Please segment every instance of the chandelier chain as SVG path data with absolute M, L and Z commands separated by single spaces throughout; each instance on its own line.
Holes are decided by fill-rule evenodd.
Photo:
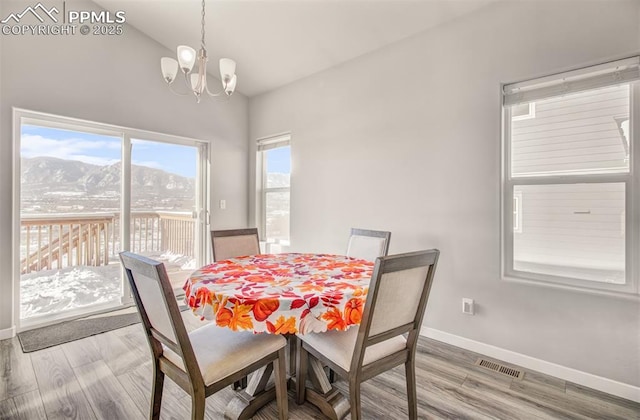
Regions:
M 201 45 L 204 49 L 205 47 L 205 0 L 202 0 L 202 9 L 201 16 L 202 14 L 201 25 Z

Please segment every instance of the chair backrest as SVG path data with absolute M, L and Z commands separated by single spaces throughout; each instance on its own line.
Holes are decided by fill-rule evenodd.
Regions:
M 379 231 L 353 228 L 352 227 L 347 249 L 347 256 L 364 259 L 369 261 L 373 261 L 380 256 L 386 256 L 388 253 L 391 232 L 385 231 Z
M 255 255 L 260 254 L 259 238 L 257 228 L 250 228 L 246 229 L 220 230 L 211 231 L 213 257 L 214 261 L 218 261 L 230 258 L 249 255 Z
M 351 367 L 357 369 L 362 366 L 366 347 L 375 344 L 408 332 L 407 347 L 410 351 L 414 351 L 432 284 L 440 250 L 434 249 L 382 257 L 377 259 L 370 285 L 359 331 Z
M 133 296 L 139 311 L 146 334 L 155 359 L 162 357 L 163 351 L 162 343 L 181 357 L 186 371 L 192 378 L 198 378 L 202 379 L 188 335 L 167 273 L 164 264 L 146 257 L 128 252 L 123 252 L 119 254 L 131 287 Z

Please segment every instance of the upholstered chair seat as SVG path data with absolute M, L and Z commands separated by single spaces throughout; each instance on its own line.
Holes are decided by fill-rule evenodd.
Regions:
M 254 334 L 248 331 L 235 331 L 210 324 L 192 331 L 188 335 L 192 345 L 196 360 L 204 381 L 205 385 L 209 385 L 233 374 L 271 354 L 278 351 L 286 346 L 286 341 L 281 335 L 259 334 Z M 164 351 L 164 356 L 181 369 L 185 370 L 182 360 L 177 354 L 165 346 Z
M 302 335 L 298 336 L 307 344 L 315 349 L 330 361 L 339 366 L 347 372 L 351 369 L 350 365 L 354 352 L 357 340 L 358 330 L 357 326 L 345 331 L 329 331 L 325 333 L 315 333 Z M 406 348 L 406 339 L 402 336 L 397 336 L 382 342 L 371 346 L 366 349 L 363 361 L 363 367 Z

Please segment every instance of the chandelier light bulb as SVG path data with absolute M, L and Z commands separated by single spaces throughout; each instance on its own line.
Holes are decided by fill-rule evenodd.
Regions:
M 192 69 L 194 65 L 196 57 L 196 52 L 192 47 L 182 45 L 177 47 L 177 55 L 180 66 L 184 73 L 189 73 Z
M 181 58 L 183 62 L 188 62 L 192 60 L 193 59 L 193 55 L 191 51 L 189 49 L 185 48 L 186 49 L 182 49 L 180 53 L 181 53 L 180 58 Z

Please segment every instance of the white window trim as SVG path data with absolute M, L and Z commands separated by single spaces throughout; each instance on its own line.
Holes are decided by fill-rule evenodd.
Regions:
M 631 138 L 629 154 L 629 172 L 617 174 L 587 175 L 572 175 L 524 176 L 512 177 L 510 171 L 511 153 L 509 136 L 511 120 L 509 107 L 501 104 L 502 114 L 502 136 L 501 199 L 501 278 L 504 280 L 537 285 L 541 285 L 590 293 L 637 299 L 640 295 L 640 119 L 640 82 L 636 82 L 631 88 L 630 127 Z M 624 285 L 620 285 L 519 271 L 513 269 L 513 206 L 514 200 L 513 189 L 515 185 L 601 183 L 616 182 L 625 183 L 625 271 L 626 281 Z M 507 85 L 502 85 L 503 93 Z
M 265 151 L 281 147 L 291 146 L 291 133 L 282 133 L 275 135 L 261 138 L 255 141 L 257 145 L 256 168 L 256 180 L 257 192 L 256 201 L 258 218 L 257 223 L 260 234 L 261 242 L 263 242 L 265 247 L 264 251 L 269 253 L 271 244 L 290 246 L 291 242 L 291 237 L 288 241 L 270 240 L 266 237 L 266 194 L 276 192 L 289 192 L 291 195 L 291 177 L 289 187 L 267 187 L 267 180 L 263 170 L 266 168 L 266 155 Z

